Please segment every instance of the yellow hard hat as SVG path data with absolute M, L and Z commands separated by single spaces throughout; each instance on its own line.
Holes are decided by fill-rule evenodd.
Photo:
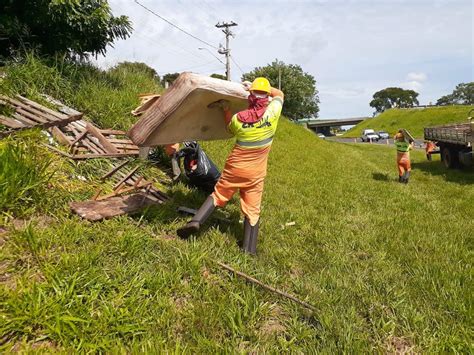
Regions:
M 266 78 L 262 77 L 257 77 L 253 82 L 249 90 L 252 91 L 261 91 L 265 92 L 269 94 L 271 93 L 271 86 L 269 82 Z

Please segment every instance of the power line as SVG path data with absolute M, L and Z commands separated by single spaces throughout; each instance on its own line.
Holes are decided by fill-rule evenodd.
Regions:
M 235 60 L 233 56 L 230 57 L 231 59 L 238 68 L 243 75 L 244 73 L 244 72 L 240 66 Z
M 197 37 L 183 29 L 173 23 L 162 16 L 153 11 L 142 4 L 137 0 L 134 1 L 143 8 L 157 17 L 161 19 L 182 32 L 195 39 L 205 44 L 206 45 L 211 47 L 215 49 L 219 49 L 219 48 Z

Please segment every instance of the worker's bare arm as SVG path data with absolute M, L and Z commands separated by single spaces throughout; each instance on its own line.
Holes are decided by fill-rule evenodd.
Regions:
M 283 101 L 284 97 L 284 93 L 280 90 L 272 87 L 271 90 L 270 96 L 273 97 L 280 97 Z

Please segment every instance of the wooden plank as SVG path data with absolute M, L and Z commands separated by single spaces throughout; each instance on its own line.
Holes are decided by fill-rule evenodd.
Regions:
M 94 201 L 71 202 L 70 205 L 71 210 L 83 218 L 92 221 L 98 221 L 104 219 L 126 214 L 130 214 L 138 212 L 148 206 L 159 204 L 157 202 L 150 198 L 145 194 L 140 192 L 139 193 L 123 196 L 112 197 L 106 200 Z
M 49 130 L 52 134 L 58 141 L 61 144 L 69 146 L 71 142 L 69 138 L 62 130 L 57 127 L 53 127 Z
M 131 144 L 135 146 L 136 146 L 132 141 L 128 139 L 112 138 L 108 138 L 108 140 L 112 143 L 127 144 Z
M 121 130 L 107 129 L 100 129 L 100 132 L 104 135 L 126 135 L 126 132 Z
M 39 110 L 49 114 L 60 120 L 62 120 L 66 119 L 69 115 L 66 115 L 54 110 L 53 110 L 26 98 L 20 95 L 15 96 L 23 102 Z
M 23 123 L 25 127 L 23 128 L 31 128 L 39 125 L 39 123 L 35 121 L 33 121 L 17 113 L 14 113 L 13 116 L 16 120 Z
M 87 130 L 83 131 L 71 144 L 70 146 L 70 150 L 71 152 L 75 144 L 82 140 L 88 133 L 88 131 Z
M 16 129 L 21 128 L 26 126 L 21 122 L 15 121 L 14 119 L 7 117 L 3 115 L 0 115 L 0 124 L 1 124 L 10 128 Z
M 102 200 L 108 199 L 108 198 L 116 196 L 125 194 L 133 191 L 137 191 L 142 189 L 147 188 L 151 185 L 151 182 L 150 182 L 146 184 L 141 184 L 137 186 L 133 186 L 115 191 L 107 195 L 106 195 L 99 197 L 96 198 L 97 201 Z
M 83 140 L 82 144 L 87 147 L 89 148 L 89 150 L 96 154 L 105 154 L 107 153 L 103 147 L 97 142 L 89 137 L 87 137 L 87 138 Z
M 115 174 L 118 171 L 127 164 L 129 163 L 129 160 L 127 160 L 117 166 L 113 167 L 112 170 L 111 170 L 105 174 L 99 179 L 102 181 L 103 181 L 108 178 Z
M 94 159 L 99 158 L 120 158 L 134 156 L 138 155 L 139 154 L 127 153 L 117 153 L 111 154 L 105 153 L 107 154 L 82 154 L 74 155 L 73 154 L 72 159 L 77 160 Z
M 49 120 L 42 117 L 38 114 L 33 114 L 21 108 L 16 108 L 16 112 L 29 119 L 38 123 L 47 123 Z
M 86 123 L 86 127 L 89 132 L 98 139 L 100 143 L 104 148 L 107 153 L 119 153 L 118 151 L 113 144 L 109 142 L 105 136 L 100 132 L 100 130 L 91 124 L 90 123 Z
M 11 104 L 15 106 L 17 110 L 20 109 L 29 112 L 34 115 L 37 115 L 45 117 L 50 121 L 59 121 L 67 118 L 69 116 L 63 115 L 62 114 L 62 118 L 59 118 L 53 115 L 43 111 L 31 105 L 29 105 L 23 102 L 10 98 L 5 97 L 9 102 Z M 37 106 L 43 107 L 41 105 L 37 104 Z
M 73 156 L 54 147 L 50 145 L 46 144 L 43 143 L 44 146 L 51 150 L 64 156 L 68 158 L 72 158 Z
M 126 181 L 133 175 L 134 175 L 137 170 L 138 170 L 139 166 L 137 166 L 134 168 L 123 177 L 113 188 L 113 190 L 116 190 Z

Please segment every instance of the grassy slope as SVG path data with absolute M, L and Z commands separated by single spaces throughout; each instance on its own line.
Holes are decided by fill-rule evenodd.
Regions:
M 41 212 L 49 216 L 46 226 L 39 216 L 30 225 L 11 232 L 1 251 L 1 265 L 8 277 L 1 287 L 2 317 L 7 320 L 0 328 L 2 334 L 8 333 L 6 348 L 22 340 L 26 349 L 37 339 L 47 339 L 46 345 L 63 348 L 106 349 L 125 347 L 132 349 L 185 349 L 199 352 L 266 349 L 270 351 L 293 350 L 383 350 L 398 342 L 424 351 L 467 350 L 469 343 L 469 270 L 471 266 L 473 221 L 474 175 L 444 170 L 435 162 L 428 164 L 422 161 L 422 154 L 415 151 L 413 179 L 409 186 L 396 184 L 393 150 L 385 147 L 343 145 L 316 140 L 310 133 L 283 120 L 273 149 L 264 198 L 259 256 L 252 258 L 242 254 L 235 243 L 242 230 L 237 223 L 208 230 L 193 242 L 166 238 L 185 220 L 176 217 L 173 208 L 184 203 L 198 206 L 203 196 L 180 185 L 173 188 L 174 201 L 168 206 L 152 211 L 142 219 L 122 217 L 101 223 L 91 224 L 69 214 L 66 202 L 92 195 L 100 175 L 92 162 L 74 168 L 64 161 L 61 171 L 87 170 L 90 182 L 74 181 L 65 187 L 61 178 L 49 192 L 54 201 Z M 312 318 L 299 307 L 230 277 L 214 267 L 212 259 L 229 263 L 265 281 L 292 292 L 316 305 L 318 310 Z M 221 166 L 230 145 L 224 142 L 206 144 L 210 154 Z M 220 214 L 237 221 L 238 205 L 235 200 Z M 283 229 L 283 223 L 295 221 L 295 226 Z
M 413 178 L 408 186 L 397 184 L 393 149 L 383 146 L 346 145 L 315 139 L 311 133 L 282 119 L 271 155 L 264 197 L 259 255 L 255 258 L 242 254 L 236 244 L 242 233 L 237 199 L 216 214 L 231 219 L 231 224 L 213 223 L 196 240 L 184 241 L 171 237 L 186 218 L 176 216 L 175 209 L 179 204 L 197 208 L 205 196 L 180 184 L 168 188 L 173 199 L 168 205 L 149 210 L 142 216 L 117 218 L 92 224 L 70 214 L 66 203 L 91 197 L 100 183 L 101 172 L 110 168 L 107 161 L 71 163 L 42 150 L 40 155 L 54 157 L 51 169 L 56 175 L 34 210 L 3 210 L 6 233 L 0 235 L 0 318 L 0 345 L 3 349 L 90 350 L 127 349 L 131 351 L 171 350 L 195 352 L 238 351 L 387 351 L 399 347 L 431 352 L 468 350 L 472 337 L 470 320 L 472 249 L 474 178 L 472 172 L 446 171 L 438 162 L 424 163 L 422 152 L 415 151 Z M 213 260 L 220 260 L 307 300 L 318 308 L 314 315 L 291 303 L 236 279 L 215 267 Z M 233 143 L 222 141 L 203 144 L 207 151 L 221 168 Z M 163 180 L 158 169 L 143 167 L 144 171 Z M 23 213 L 24 222 L 10 217 Z M 283 228 L 288 221 L 294 221 L 297 225 Z
M 360 137 L 364 129 L 371 128 L 377 130 L 385 130 L 392 136 L 396 133 L 398 129 L 403 128 L 408 129 L 413 136 L 419 138 L 423 138 L 423 128 L 439 125 L 454 123 L 467 122 L 468 113 L 474 106 L 447 106 L 445 107 L 437 107 L 421 109 L 392 109 L 388 110 L 376 117 L 367 120 L 357 125 L 344 134 L 345 137 Z

